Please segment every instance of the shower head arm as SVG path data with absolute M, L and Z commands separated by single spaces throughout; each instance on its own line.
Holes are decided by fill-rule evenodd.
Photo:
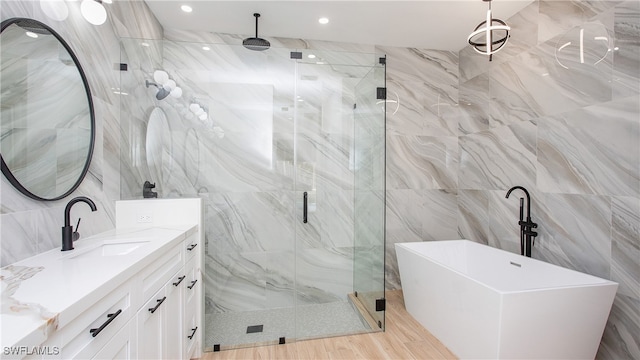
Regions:
M 159 84 L 152 82 L 148 80 L 147 81 L 146 79 L 145 84 L 147 88 L 151 85 L 155 86 L 155 87 L 159 89 L 162 87 Z
M 254 15 L 256 24 L 256 29 L 255 33 L 256 33 L 255 37 L 258 38 L 258 18 L 261 16 L 259 15 L 261 14 L 257 13 L 252 14 Z

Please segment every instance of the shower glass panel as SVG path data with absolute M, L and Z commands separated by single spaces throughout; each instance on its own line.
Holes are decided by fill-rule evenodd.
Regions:
M 366 76 L 356 85 L 355 92 L 356 99 L 354 111 L 354 255 L 353 287 L 356 297 L 356 302 L 361 304 L 365 310 L 365 318 L 375 327 L 384 328 L 384 316 L 385 296 L 384 292 L 385 228 L 385 137 L 386 92 L 380 95 L 376 89 L 385 87 L 385 66 L 386 58 L 380 58 L 378 66 L 372 68 Z
M 384 68 L 375 54 L 300 50 L 274 47 L 258 53 L 237 45 L 161 40 L 122 39 L 121 63 L 128 69 L 120 72 L 121 114 L 121 199 L 141 198 L 144 181 L 155 183 L 158 197 L 201 197 L 205 206 L 204 303 L 205 351 L 381 330 L 384 313 L 369 307 L 365 301 L 354 301 L 354 292 L 376 298 L 384 297 L 381 279 L 384 269 L 384 234 L 379 210 L 384 209 L 384 103 L 375 98 L 377 87 L 384 87 Z M 156 98 L 157 88 L 144 86 L 156 70 L 165 70 L 183 91 L 182 97 Z M 166 120 L 158 128 L 150 117 L 161 112 Z M 193 113 L 193 103 L 204 109 L 205 115 Z M 161 151 L 147 154 L 155 143 Z M 306 192 L 306 223 L 303 219 Z

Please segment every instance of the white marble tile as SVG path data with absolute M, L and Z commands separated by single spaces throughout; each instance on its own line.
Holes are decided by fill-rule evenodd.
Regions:
M 266 253 L 235 253 L 222 256 L 218 254 L 210 255 L 205 258 L 205 275 L 210 280 L 205 282 L 205 296 L 207 297 L 208 313 L 236 311 L 247 311 L 265 309 L 266 301 L 266 278 L 265 274 L 266 258 Z
M 597 359 L 635 359 L 640 357 L 640 339 L 638 335 L 640 332 L 640 300 L 623 295 L 618 294 L 614 300 L 613 306 L 604 332 L 600 347 L 596 356 Z
M 422 238 L 424 241 L 449 239 L 456 239 L 458 230 L 457 217 L 457 195 L 455 190 L 426 190 L 422 192 L 422 207 L 423 209 L 420 213 L 422 224 Z
M 37 237 L 37 229 L 35 219 L 30 212 L 21 212 L 17 213 L 0 215 L 0 234 L 2 238 L 2 252 L 0 262 L 0 266 L 5 266 L 34 255 L 38 254 Z
M 467 81 L 460 83 L 458 110 L 459 117 L 458 126 L 458 134 L 462 135 L 474 133 L 481 131 L 488 130 L 492 116 L 492 110 L 489 86 L 489 79 L 488 74 L 481 74 Z
M 609 197 L 603 196 L 550 194 L 545 194 L 542 201 L 538 201 L 541 210 L 537 216 L 539 226 L 534 255 L 544 260 L 561 266 L 570 268 L 596 276 L 609 279 L 611 268 L 611 201 Z
M 527 188 L 532 188 L 535 184 L 535 145 L 536 125 L 531 122 L 522 122 L 509 126 L 505 126 L 486 131 L 460 137 L 460 169 L 458 174 L 459 182 L 459 188 L 466 189 L 479 189 L 490 190 L 507 189 L 517 183 Z
M 640 200 L 636 197 L 613 197 L 611 206 L 612 208 L 612 248 L 611 279 L 619 283 L 618 294 L 629 296 L 640 300 L 640 262 L 637 261 L 640 259 Z
M 457 221 L 459 238 L 481 243 L 488 244 L 489 236 L 489 199 L 490 195 L 488 191 L 458 189 L 458 216 Z
M 387 187 L 393 189 L 452 189 L 457 187 L 458 177 L 458 139 L 453 137 L 408 136 L 387 136 Z
M 638 165 L 640 158 L 640 149 L 637 140 L 640 135 L 640 124 L 638 120 L 638 100 L 633 98 L 586 107 L 580 110 L 553 117 L 541 119 L 539 123 L 538 158 L 537 171 L 538 185 L 543 191 L 550 192 L 638 196 L 640 192 L 640 175 Z
M 209 225 L 207 229 L 208 236 L 213 242 L 209 244 L 209 249 L 215 249 L 214 252 L 224 254 L 228 253 L 285 250 L 292 249 L 294 238 L 293 195 L 288 192 L 259 192 L 255 193 L 240 193 L 212 194 L 207 198 L 206 218 Z
M 301 249 L 296 252 L 296 288 L 298 304 L 307 304 L 331 302 L 346 299 L 347 294 L 353 291 L 353 248 L 329 248 Z

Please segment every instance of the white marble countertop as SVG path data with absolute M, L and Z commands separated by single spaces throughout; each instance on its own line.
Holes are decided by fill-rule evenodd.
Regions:
M 57 329 L 63 327 L 91 305 L 134 275 L 170 248 L 197 231 L 197 225 L 173 225 L 164 227 L 125 229 L 116 229 L 74 242 L 74 250 L 63 252 L 57 248 L 18 262 L 0 269 L 0 278 L 2 287 L 0 317 L 1 328 L 0 337 L 0 345 L 3 349 L 14 346 L 26 346 L 30 348 L 41 344 Z M 102 255 L 102 244 L 130 244 L 134 246 L 105 246 L 119 255 Z

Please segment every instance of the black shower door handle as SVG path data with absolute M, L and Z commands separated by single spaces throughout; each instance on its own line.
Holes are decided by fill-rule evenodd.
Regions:
M 303 194 L 303 223 L 307 223 L 308 221 L 308 194 L 309 193 L 305 192 Z

